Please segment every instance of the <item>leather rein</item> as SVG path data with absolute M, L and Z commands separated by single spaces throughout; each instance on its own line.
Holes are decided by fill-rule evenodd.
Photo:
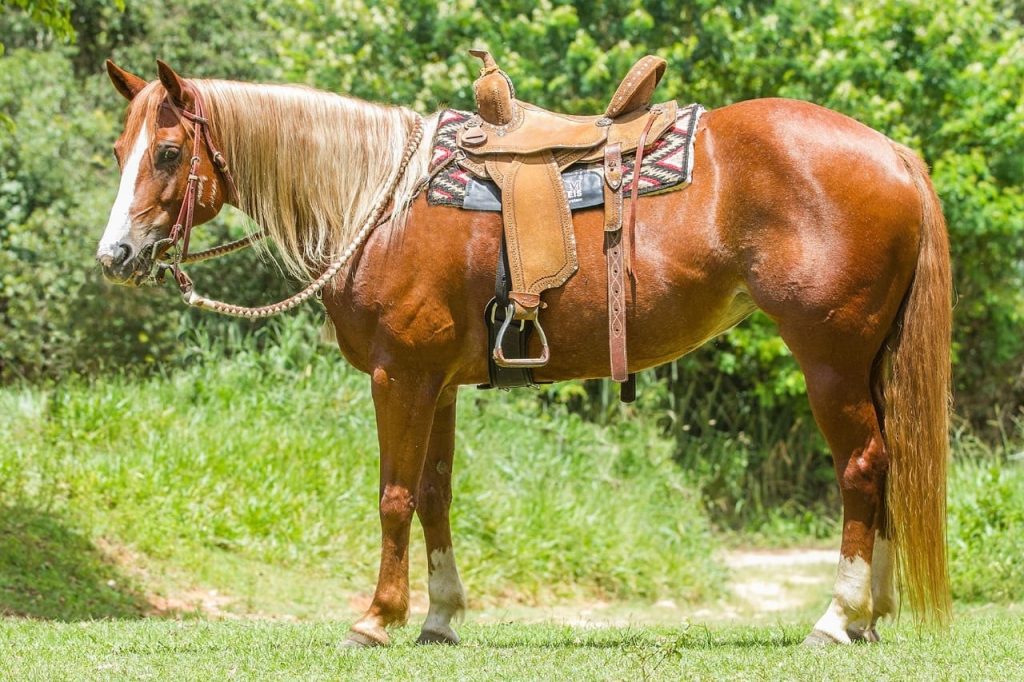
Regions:
M 277 303 L 255 307 L 240 306 L 207 298 L 195 292 L 193 281 L 180 265 L 208 260 L 246 248 L 266 237 L 267 233 L 263 230 L 238 240 L 191 254 L 189 248 L 200 179 L 197 173 L 201 149 L 204 144 L 215 168 L 226 180 L 231 193 L 229 199 L 238 200 L 239 194 L 226 158 L 214 144 L 200 94 L 194 89 L 194 112 L 179 109 L 182 116 L 193 123 L 193 141 L 187 183 L 178 216 L 167 238 L 157 241 L 152 248 L 153 259 L 158 269 L 151 279 L 159 284 L 166 272 L 171 271 L 184 300 L 188 305 L 207 309 L 224 314 L 254 319 L 268 317 L 294 308 L 320 292 L 340 271 L 362 245 L 372 230 L 387 220 L 385 211 L 423 136 L 423 119 L 417 115 L 414 129 L 406 145 L 401 162 L 389 182 L 387 191 L 377 203 L 353 240 L 322 274 L 301 291 Z M 166 246 L 162 256 L 157 253 Z

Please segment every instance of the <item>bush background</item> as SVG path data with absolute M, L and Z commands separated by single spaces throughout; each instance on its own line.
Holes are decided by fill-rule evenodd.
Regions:
M 184 75 L 300 83 L 429 112 L 445 106 L 472 108 L 471 83 L 477 70 L 466 49 L 486 44 L 514 79 L 521 97 L 549 106 L 597 113 L 630 64 L 645 53 L 657 53 L 670 62 L 659 96 L 716 107 L 752 97 L 783 96 L 811 100 L 849 115 L 920 151 L 929 164 L 950 225 L 956 290 L 954 349 L 958 451 L 966 463 L 953 480 L 967 492 L 953 500 L 954 551 L 990 552 L 982 570 L 963 574 L 969 594 L 985 595 L 990 575 L 1006 574 L 1021 551 L 1007 539 L 1020 529 L 1019 429 L 1024 393 L 1024 101 L 1024 5 L 1014 0 L 889 0 L 857 6 L 836 0 L 638 2 L 631 0 L 436 3 L 416 0 L 177 2 L 74 0 L 3 0 L 0 4 L 0 357 L 0 379 L 9 391 L 62 391 L 114 373 L 126 383 L 160 381 L 160 371 L 199 367 L 210 351 L 229 358 L 267 350 L 289 322 L 247 323 L 182 309 L 171 288 L 138 292 L 104 285 L 91 259 L 119 181 L 110 148 L 121 127 L 124 103 L 107 82 L 102 63 L 108 57 L 146 78 L 155 77 L 155 58 L 165 59 Z M 835 532 L 838 509 L 830 458 L 809 414 L 801 374 L 767 318 L 756 316 L 699 351 L 643 376 L 638 414 L 694 486 L 715 526 L 766 535 L 826 536 Z M 601 425 L 623 415 L 607 383 L 565 384 L 510 399 L 536 404 L 538 420 L 551 411 Z M 240 302 L 267 301 L 293 288 L 275 267 L 242 254 L 213 265 L 223 293 Z M 204 231 L 211 242 L 241 233 L 243 217 L 227 211 Z M 300 318 L 315 326 L 316 310 Z M 211 280 L 209 265 L 198 277 Z

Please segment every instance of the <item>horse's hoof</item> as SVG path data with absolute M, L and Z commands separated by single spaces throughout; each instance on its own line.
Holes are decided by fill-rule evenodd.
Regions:
M 370 636 L 362 632 L 352 630 L 349 633 L 347 639 L 341 645 L 342 648 L 368 648 L 388 645 L 387 638 L 383 641 Z
M 460 639 L 456 633 L 450 628 L 445 632 L 422 630 L 416 641 L 417 644 L 432 645 L 438 644 L 447 645 L 456 645 L 460 643 Z
M 838 640 L 832 636 L 825 633 L 819 630 L 813 630 L 805 639 L 802 644 L 804 647 L 817 648 L 840 644 Z

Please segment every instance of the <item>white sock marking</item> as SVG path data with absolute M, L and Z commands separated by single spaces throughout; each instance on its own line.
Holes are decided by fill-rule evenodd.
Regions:
M 880 536 L 876 536 L 872 558 L 872 591 L 873 609 L 871 621 L 872 628 L 877 620 L 893 612 L 896 606 L 897 596 L 893 574 L 892 557 L 892 548 L 890 542 Z
M 847 630 L 853 627 L 864 628 L 868 626 L 872 611 L 871 574 L 871 566 L 860 557 L 840 557 L 836 580 L 833 591 L 833 598 L 827 610 L 813 628 L 842 643 L 851 643 Z
M 454 635 L 449 624 L 453 617 L 460 619 L 465 606 L 465 593 L 456 567 L 453 548 L 441 549 L 430 552 L 430 567 L 428 584 L 429 602 L 429 609 L 422 630 L 435 633 Z
M 118 193 L 111 211 L 109 219 L 97 251 L 97 256 L 115 255 L 115 246 L 128 236 L 131 228 L 130 208 L 133 203 L 140 164 L 149 144 L 147 131 L 143 128 L 140 132 L 123 167 Z

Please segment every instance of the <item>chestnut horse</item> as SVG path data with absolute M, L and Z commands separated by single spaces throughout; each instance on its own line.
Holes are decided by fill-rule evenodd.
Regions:
M 896 609 L 896 583 L 921 621 L 945 624 L 951 614 L 944 538 L 951 308 L 950 262 L 944 218 L 925 165 L 911 150 L 843 115 L 805 102 L 763 98 L 711 110 L 699 121 L 692 186 L 642 200 L 636 230 L 635 282 L 628 320 L 631 372 L 653 367 L 691 351 L 759 309 L 773 319 L 804 373 L 813 415 L 831 447 L 843 505 L 842 544 L 832 601 L 809 635 L 807 643 L 877 641 L 876 621 Z M 158 80 L 149 83 L 108 62 L 108 71 L 117 90 L 129 100 L 125 130 L 114 145 L 123 176 L 97 257 L 108 279 L 136 285 L 147 277 L 184 199 L 196 98 L 204 104 L 211 135 L 231 165 L 236 192 L 201 145 L 195 223 L 209 221 L 229 200 L 267 230 L 291 270 L 314 278 L 352 239 L 376 202 L 390 199 L 400 210 L 374 230 L 322 296 L 341 351 L 351 364 L 370 375 L 380 449 L 379 509 L 382 543 L 378 583 L 369 610 L 350 628 L 350 645 L 387 644 L 387 628 L 408 619 L 408 551 L 413 514 L 422 522 L 429 561 L 429 609 L 419 641 L 458 643 L 451 621 L 466 605 L 453 551 L 449 514 L 458 386 L 487 382 L 486 332 L 481 313 L 492 294 L 502 225 L 500 215 L 429 205 L 417 190 L 427 171 L 437 118 L 300 87 L 184 79 L 161 62 Z M 561 288 L 546 293 L 545 320 L 552 361 L 535 375 L 545 381 L 606 377 L 609 371 L 602 211 L 591 209 L 574 214 L 580 271 Z M 389 182 L 418 122 L 424 133 L 398 185 Z

